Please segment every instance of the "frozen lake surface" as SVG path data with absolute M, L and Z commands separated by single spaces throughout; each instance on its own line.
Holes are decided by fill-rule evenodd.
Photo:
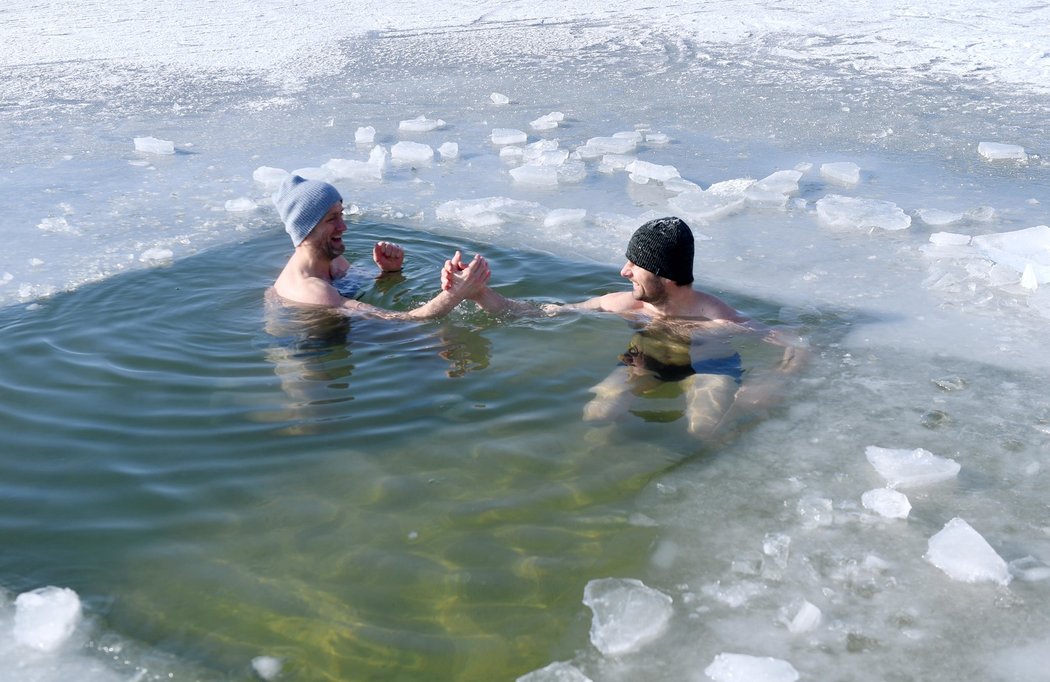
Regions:
M 47 313 L 53 295 L 126 273 L 166 267 L 214 249 L 241 249 L 281 230 L 268 196 L 284 172 L 297 171 L 332 180 L 343 192 L 356 218 L 522 253 L 516 277 L 536 277 L 550 293 L 566 273 L 528 270 L 529 253 L 618 268 L 628 236 L 647 217 L 675 213 L 689 220 L 699 238 L 695 271 L 699 287 L 779 311 L 780 320 L 814 329 L 815 357 L 788 406 L 715 457 L 689 462 L 653 480 L 631 504 L 658 532 L 638 573 L 579 587 L 579 615 L 592 625 L 543 679 L 577 672 L 594 680 L 725 678 L 742 669 L 762 679 L 948 679 L 1048 680 L 1050 525 L 1045 498 L 1050 466 L 1047 329 L 1050 320 L 1050 110 L 1050 5 L 949 2 L 934 10 L 895 1 L 817 9 L 799 2 L 579 3 L 571 12 L 558 3 L 365 3 L 354 8 L 316 0 L 289 12 L 276 2 L 160 3 L 145 11 L 129 3 L 51 3 L 0 10 L 0 138 L 3 148 L 0 299 L 9 320 Z M 58 644 L 46 655 L 15 646 L 1 659 L 31 680 L 83 662 L 68 593 L 48 592 Z M 105 625 L 104 595 L 92 594 L 84 610 L 88 624 L 151 664 L 157 644 Z M 28 633 L 14 615 L 17 593 L 45 586 L 22 566 L 0 580 L 12 593 L 0 608 L 0 627 Z M 648 629 L 625 631 L 620 617 L 640 603 Z M 96 679 L 127 679 L 101 666 Z M 820 334 L 835 319 L 842 334 Z

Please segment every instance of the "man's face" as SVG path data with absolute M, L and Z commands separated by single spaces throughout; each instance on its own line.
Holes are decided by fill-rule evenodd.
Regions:
M 633 295 L 636 300 L 653 304 L 662 303 L 667 297 L 666 284 L 662 278 L 647 270 L 636 265 L 628 260 L 621 270 L 621 275 L 631 281 L 633 285 Z
M 343 202 L 335 202 L 314 229 L 310 232 L 308 239 L 314 243 L 330 261 L 345 253 L 345 246 L 341 237 L 346 230 L 346 225 L 343 219 Z

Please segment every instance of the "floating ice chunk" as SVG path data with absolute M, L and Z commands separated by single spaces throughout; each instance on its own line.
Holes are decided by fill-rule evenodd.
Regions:
M 510 103 L 510 98 L 503 94 L 495 92 L 490 94 L 490 100 L 495 104 L 499 106 L 506 105 Z
M 516 679 L 516 682 L 592 682 L 590 678 L 585 675 L 573 665 L 567 662 L 556 662 L 538 670 L 529 673 Z
M 450 160 L 458 158 L 459 154 L 459 148 L 458 143 L 452 142 L 445 142 L 439 146 L 437 151 L 443 159 Z
M 645 134 L 645 140 L 648 144 L 655 145 L 664 145 L 670 142 L 669 136 L 663 133 L 655 132 L 649 132 Z
M 554 167 L 562 165 L 569 159 L 569 152 L 565 150 L 539 150 L 535 149 L 530 147 L 523 150 L 523 158 L 527 164 Z
M 797 170 L 783 170 L 777 171 L 751 185 L 763 190 L 784 194 L 792 194 L 797 193 L 799 189 L 798 184 L 804 173 Z
M 964 213 L 956 213 L 935 209 L 924 209 L 916 209 L 916 215 L 924 224 L 934 227 L 940 227 L 957 223 L 963 221 L 966 216 Z
M 674 166 L 668 165 L 661 165 L 639 160 L 635 160 L 626 166 L 626 171 L 631 174 L 631 179 L 642 178 L 654 180 L 662 183 L 672 179 L 680 177 L 680 173 Z
M 1009 568 L 1011 575 L 1021 580 L 1028 582 L 1042 581 L 1050 578 L 1050 566 L 1031 556 L 1028 556 L 1009 562 Z
M 518 163 L 524 160 L 524 149 L 518 146 L 512 145 L 501 148 L 499 154 L 501 160 L 511 163 Z
M 544 220 L 543 225 L 547 228 L 554 228 L 583 223 L 587 218 L 587 209 L 553 209 L 548 214 Z
M 706 596 L 719 601 L 733 608 L 740 608 L 756 597 L 767 591 L 766 585 L 753 582 L 740 582 L 724 586 L 717 582 L 703 586 L 702 591 Z
M 354 181 L 366 181 L 381 180 L 383 175 L 383 169 L 380 165 L 370 162 L 356 160 L 338 159 L 331 159 L 322 166 L 330 173 L 331 179 L 344 179 Z
M 890 488 L 880 488 L 867 491 L 862 495 L 862 506 L 886 518 L 896 518 L 903 519 L 908 517 L 912 506 L 906 495 Z
M 409 141 L 401 141 L 394 144 L 391 148 L 391 156 L 394 161 L 404 163 L 411 163 L 424 164 L 432 161 L 434 156 L 434 150 L 430 145 Z
M 857 164 L 850 162 L 834 162 L 822 164 L 820 168 L 820 173 L 823 178 L 831 182 L 848 187 L 857 185 L 860 180 L 860 169 Z
M 371 144 L 375 141 L 376 129 L 372 126 L 361 126 L 363 127 L 358 127 L 355 133 L 355 143 L 360 144 Z
M 596 137 L 588 139 L 585 144 L 578 148 L 577 151 L 583 159 L 595 159 L 606 154 L 630 154 L 637 150 L 637 141 L 635 138 L 619 137 L 612 137 Z
M 886 201 L 848 197 L 840 195 L 829 194 L 816 202 L 816 212 L 821 222 L 832 228 L 850 228 L 866 230 L 877 228 L 885 230 L 898 230 L 907 229 L 911 223 L 911 218 L 894 203 Z
M 564 116 L 561 112 L 551 112 L 530 122 L 530 126 L 535 130 L 540 131 L 550 130 L 558 127 Z
M 968 246 L 971 242 L 971 237 L 967 235 L 947 232 L 932 233 L 929 239 L 930 243 L 940 246 Z
M 797 509 L 802 521 L 803 526 L 810 529 L 832 525 L 834 521 L 833 505 L 832 500 L 816 496 L 805 496 L 797 504 Z
M 241 197 L 231 200 L 227 200 L 224 205 L 226 211 L 231 212 L 243 212 L 254 211 L 257 207 L 255 201 L 247 197 Z
M 769 533 L 764 537 L 763 544 L 763 554 L 771 558 L 778 567 L 783 569 L 787 567 L 790 550 L 791 537 L 782 533 Z
M 609 173 L 624 170 L 637 159 L 633 155 L 615 154 L 606 154 L 602 156 L 598 169 L 600 172 Z
M 822 612 L 818 607 L 807 601 L 804 600 L 798 611 L 788 625 L 788 630 L 794 634 L 798 634 L 811 631 L 818 627 L 822 619 Z
M 593 616 L 590 631 L 591 643 L 605 656 L 616 656 L 635 651 L 660 636 L 666 628 L 672 615 L 672 599 L 658 590 L 647 587 L 638 580 L 606 578 L 591 581 L 585 586 L 583 603 L 592 610 Z
M 1009 266 L 1019 273 L 1024 272 L 1027 267 L 1031 265 L 1032 275 L 1039 284 L 1050 283 L 1050 227 L 1043 225 L 1014 231 L 973 237 L 972 244 L 981 252 L 993 261 Z
M 381 172 L 386 169 L 389 154 L 385 148 L 380 145 L 376 145 L 371 151 L 369 155 L 368 163 L 380 170 Z
M 1031 263 L 1027 263 L 1020 279 L 1020 287 L 1033 291 L 1037 289 L 1039 285 L 1039 280 L 1034 267 Z
M 329 169 L 322 167 L 305 167 L 293 170 L 292 175 L 297 175 L 307 180 L 316 180 L 326 182 L 331 182 L 335 179 L 332 173 Z
M 1024 147 L 1018 145 L 1006 144 L 991 142 L 980 142 L 978 146 L 978 153 L 987 160 L 1027 160 L 1027 155 Z
M 445 121 L 440 119 L 428 119 L 425 115 L 421 115 L 413 119 L 403 120 L 399 122 L 399 130 L 407 132 L 428 132 L 442 128 L 446 125 Z
M 81 618 L 81 603 L 76 593 L 72 589 L 49 586 L 20 594 L 15 600 L 15 612 L 13 633 L 15 641 L 21 645 L 48 652 L 56 649 L 69 639 L 75 630 Z
M 935 535 L 928 542 L 928 550 L 924 558 L 948 575 L 953 580 L 972 583 L 986 581 L 994 582 L 1001 585 L 1006 585 L 1012 580 L 1007 564 L 977 531 L 961 518 L 956 517 L 951 520 Z
M 754 183 L 744 190 L 744 194 L 748 202 L 754 205 L 781 207 L 787 204 L 788 196 L 798 192 L 798 183 L 804 173 L 797 170 L 783 170 L 774 173 Z
M 571 159 L 556 168 L 559 182 L 566 183 L 580 182 L 586 178 L 587 170 L 583 161 Z
M 542 205 L 532 202 L 516 200 L 504 197 L 490 197 L 479 199 L 447 201 L 436 208 L 436 219 L 445 222 L 456 222 L 467 227 L 480 228 L 496 226 L 508 222 L 542 223 L 548 212 Z
M 277 189 L 289 175 L 289 172 L 279 168 L 264 166 L 259 166 L 253 173 L 253 180 L 262 185 L 268 190 L 272 191 Z
M 939 457 L 924 449 L 892 449 L 875 446 L 868 446 L 865 451 L 867 460 L 885 480 L 889 488 L 919 486 L 954 479 L 962 467 L 955 460 Z
M 748 186 L 743 192 L 746 199 L 752 205 L 763 207 L 784 207 L 787 203 L 789 196 L 798 193 L 798 183 L 804 173 L 798 170 L 782 170 L 774 173 Z
M 683 219 L 699 221 L 705 223 L 717 220 L 740 210 L 745 205 L 745 199 L 743 195 L 727 195 L 709 191 L 699 192 L 684 192 L 668 200 L 669 207 Z
M 135 150 L 139 152 L 161 155 L 171 155 L 175 153 L 174 144 L 172 141 L 163 140 L 150 136 L 145 137 L 137 137 L 133 138 Z
M 498 128 L 492 130 L 491 137 L 492 143 L 498 145 L 505 145 L 524 144 L 527 140 L 527 134 L 523 131 L 515 129 Z
M 748 655 L 729 653 L 722 653 L 717 655 L 713 661 L 704 671 L 707 676 L 716 682 L 794 682 L 799 679 L 799 675 L 795 668 L 788 662 L 783 660 L 769 657 L 757 657 Z
M 699 192 L 703 191 L 701 187 L 695 183 L 681 178 L 673 178 L 663 182 L 663 188 L 668 191 L 677 193 L 692 192 Z
M 542 187 L 556 187 L 558 184 L 558 177 L 557 168 L 552 166 L 532 165 L 524 165 L 511 169 L 510 173 L 514 181 L 518 183 Z
M 280 659 L 269 656 L 260 656 L 252 659 L 251 664 L 257 675 L 264 680 L 275 680 L 280 673 L 282 668 L 282 663 Z

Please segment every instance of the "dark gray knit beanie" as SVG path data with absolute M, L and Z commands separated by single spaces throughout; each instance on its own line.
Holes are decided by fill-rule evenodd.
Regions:
M 630 262 L 657 275 L 671 280 L 680 285 L 692 284 L 693 280 L 692 270 L 694 253 L 694 239 L 689 226 L 678 217 L 665 217 L 648 221 L 636 230 L 627 247 L 626 256 Z

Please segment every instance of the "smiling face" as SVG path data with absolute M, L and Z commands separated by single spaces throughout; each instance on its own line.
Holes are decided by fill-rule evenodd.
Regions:
M 656 305 L 660 304 L 667 300 L 667 290 L 665 280 L 649 271 L 627 260 L 621 271 L 620 275 L 631 281 L 633 285 L 632 293 L 635 300 Z
M 313 229 L 303 243 L 308 243 L 315 248 L 319 249 L 328 260 L 333 260 L 344 253 L 345 247 L 342 237 L 347 228 L 343 218 L 343 205 L 340 201 L 333 204 L 325 215 Z

